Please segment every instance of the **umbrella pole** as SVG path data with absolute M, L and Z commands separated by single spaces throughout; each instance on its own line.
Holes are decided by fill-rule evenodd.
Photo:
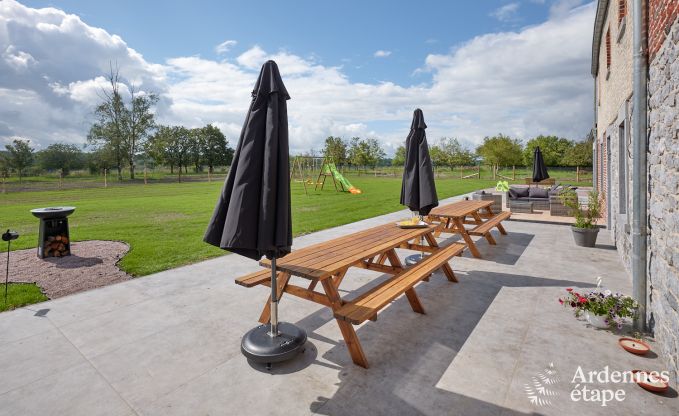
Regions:
M 271 262 L 271 285 L 270 324 L 270 329 L 269 334 L 272 338 L 279 335 L 278 328 L 278 305 L 277 282 L 276 257 L 272 257 Z

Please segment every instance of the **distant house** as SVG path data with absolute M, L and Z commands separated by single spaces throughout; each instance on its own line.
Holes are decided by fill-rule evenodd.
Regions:
M 675 370 L 679 370 L 679 61 L 679 0 L 598 0 L 592 51 L 592 74 L 595 79 L 595 131 L 594 158 L 595 186 L 604 198 L 607 224 L 622 260 L 635 282 L 635 296 L 646 299 L 646 321 Z M 635 26 L 635 10 L 642 11 Z M 640 174 L 635 176 L 635 160 Z M 635 37 L 640 47 L 635 49 Z M 647 112 L 635 109 L 635 104 Z

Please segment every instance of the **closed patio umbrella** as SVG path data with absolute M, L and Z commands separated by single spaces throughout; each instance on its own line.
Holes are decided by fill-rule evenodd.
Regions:
M 271 260 L 271 317 L 270 326 L 261 325 L 248 332 L 243 338 L 241 349 L 247 358 L 257 362 L 272 363 L 291 358 L 299 352 L 306 341 L 306 332 L 289 323 L 278 322 L 277 307 L 276 259 L 290 253 L 292 242 L 292 230 L 289 173 L 289 155 L 287 109 L 286 101 L 290 98 L 274 61 L 268 61 L 263 65 L 252 93 L 252 99 L 233 159 L 232 165 L 204 237 L 205 242 L 255 260 L 260 260 L 264 255 Z
M 533 168 L 533 172 L 532 176 L 533 182 L 537 183 L 549 178 L 549 174 L 548 174 L 540 148 L 537 146 L 534 151 Z
M 422 110 L 415 109 L 409 133 L 406 140 L 405 166 L 403 175 L 400 201 L 402 205 L 408 206 L 410 210 L 421 216 L 428 215 L 432 208 L 438 206 L 438 202 L 431 159 L 429 153 L 425 130 L 427 127 L 425 123 Z
M 415 109 L 410 131 L 407 137 L 405 147 L 406 151 L 400 203 L 406 206 L 422 219 L 423 216 L 428 215 L 431 210 L 438 205 L 438 201 L 435 184 L 434 175 L 425 132 L 426 126 L 421 109 Z M 406 258 L 406 264 L 412 264 L 422 259 L 422 255 L 416 255 Z

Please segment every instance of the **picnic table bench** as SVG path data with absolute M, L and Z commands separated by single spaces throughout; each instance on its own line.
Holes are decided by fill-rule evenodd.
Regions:
M 503 211 L 497 214 L 492 211 L 491 206 L 494 201 L 472 200 L 465 200 L 438 207 L 432 210 L 427 218 L 429 222 L 436 223 L 440 223 L 440 227 L 436 233 L 436 237 L 442 233 L 450 233 L 459 234 L 464 240 L 473 256 L 480 259 L 481 255 L 471 236 L 482 236 L 492 245 L 497 244 L 491 233 L 492 228 L 497 228 L 501 234 L 506 235 L 507 233 L 501 222 L 511 217 L 511 213 Z M 473 228 L 467 229 L 464 225 L 473 225 Z M 471 220 L 466 218 L 471 216 Z
M 353 326 L 369 320 L 376 320 L 378 313 L 404 294 L 414 312 L 426 313 L 414 289 L 419 282 L 427 280 L 437 270 L 441 269 L 449 281 L 456 282 L 456 278 L 448 262 L 454 256 L 461 255 L 466 246 L 461 243 L 454 243 L 441 248 L 434 237 L 437 226 L 431 225 L 424 228 L 402 229 L 393 224 L 387 224 L 296 250 L 283 258 L 277 259 L 278 283 L 277 293 L 281 296 L 285 293 L 330 307 L 336 320 L 354 363 L 368 369 L 368 362 Z M 345 300 L 339 294 L 339 286 L 351 267 L 355 267 L 372 270 L 391 275 L 387 280 L 358 294 L 352 300 Z M 235 279 L 237 284 L 247 287 L 261 285 L 270 286 L 270 261 L 262 260 L 259 264 L 268 268 Z M 431 254 L 413 266 L 405 267 L 398 257 L 397 248 L 427 252 Z M 260 317 L 260 322 L 266 323 L 270 320 L 269 298 Z M 290 283 L 292 275 L 309 280 L 307 287 Z M 319 282 L 324 292 L 315 290 Z M 416 244 L 423 237 L 427 244 Z

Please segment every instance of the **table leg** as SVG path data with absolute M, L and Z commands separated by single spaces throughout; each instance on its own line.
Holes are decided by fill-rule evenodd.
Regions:
M 337 319 L 336 320 L 348 349 L 353 362 L 358 365 L 367 369 L 369 366 L 367 359 L 352 324 L 343 320 Z M 332 305 L 333 311 L 338 309 L 342 304 L 341 298 L 331 279 L 324 279 L 322 282 L 323 287 Z
M 278 273 L 277 286 L 277 292 L 279 301 L 283 294 L 289 280 L 291 276 L 289 273 Z M 270 308 L 271 302 L 271 296 L 270 294 L 264 307 L 259 319 L 259 322 L 265 324 L 269 322 L 271 312 Z
M 505 229 L 501 223 L 498 223 L 496 227 L 502 235 L 507 235 L 507 233 Z M 491 216 L 494 215 L 494 214 L 490 206 L 489 206 L 485 208 Z
M 496 245 L 496 242 L 492 236 L 490 230 L 488 232 L 484 234 L 484 236 L 487 240 L 489 244 L 494 245 Z M 483 224 L 483 221 L 478 212 L 474 212 L 472 215 L 477 225 L 479 225 Z
M 404 292 L 414 312 L 422 314 L 426 313 L 413 287 Z M 393 266 L 403 270 L 403 266 L 394 249 L 390 249 L 392 250 L 387 251 L 387 255 L 392 266 Z
M 481 255 L 473 240 L 469 235 L 464 227 L 463 220 L 460 218 L 454 218 L 454 222 L 458 232 L 462 237 L 466 243 L 471 252 L 473 256 L 477 258 L 481 258 Z
M 442 267 L 442 269 L 447 278 L 451 282 L 458 282 L 458 281 L 453 271 L 448 262 L 446 262 Z M 426 234 L 425 237 L 428 243 L 432 247 L 439 247 L 439 246 L 435 238 L 430 234 Z

